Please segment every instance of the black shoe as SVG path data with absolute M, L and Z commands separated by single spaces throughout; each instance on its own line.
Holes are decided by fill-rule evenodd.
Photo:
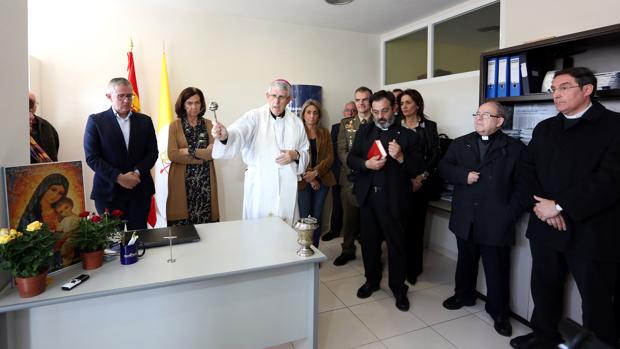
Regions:
M 454 310 L 462 308 L 464 306 L 471 306 L 475 305 L 476 301 L 475 299 L 471 300 L 464 300 L 459 298 L 455 295 L 454 295 L 445 300 L 443 303 L 444 308 L 451 310 Z
M 394 294 L 395 298 L 395 304 L 398 309 L 404 312 L 408 311 L 410 307 L 410 304 L 406 292 L 400 292 Z
M 361 286 L 358 290 L 357 293 L 357 297 L 363 299 L 370 297 L 372 293 L 380 289 L 381 288 L 377 285 L 374 286 L 367 282 Z
M 344 265 L 350 261 L 355 259 L 356 258 L 355 255 L 350 255 L 343 253 L 335 259 L 333 263 L 336 266 L 340 266 Z
M 512 327 L 508 317 L 504 316 L 497 316 L 494 320 L 494 327 L 497 333 L 503 336 L 510 337 L 511 337 L 512 333 Z
M 339 234 L 335 233 L 335 232 L 330 231 L 323 235 L 321 238 L 322 241 L 329 241 L 335 238 L 339 237 Z
M 544 339 L 537 336 L 533 332 L 526 335 L 520 336 L 514 338 L 510 341 L 510 345 L 514 348 L 519 349 L 552 349 L 557 348 L 558 343 L 554 343 L 550 341 Z

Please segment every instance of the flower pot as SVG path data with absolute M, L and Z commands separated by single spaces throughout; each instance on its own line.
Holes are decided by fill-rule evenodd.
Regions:
M 44 272 L 36 276 L 24 278 L 16 277 L 15 278 L 18 290 L 20 297 L 25 298 L 33 297 L 40 294 L 44 292 L 46 288 L 46 284 L 47 272 Z
M 88 270 L 96 269 L 100 267 L 103 263 L 104 251 L 100 250 L 101 251 L 89 252 L 81 252 L 82 265 L 83 269 Z

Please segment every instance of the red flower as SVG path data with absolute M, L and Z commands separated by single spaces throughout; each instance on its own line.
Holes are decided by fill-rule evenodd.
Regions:
M 111 215 L 114 217 L 121 217 L 123 214 L 124 213 L 120 210 L 116 209 L 112 211 Z
M 96 223 L 101 222 L 101 220 L 102 220 L 100 216 L 97 215 L 90 218 L 91 222 Z
M 80 213 L 79 216 L 81 218 L 85 218 L 89 216 L 90 214 L 90 212 L 88 211 L 84 211 Z

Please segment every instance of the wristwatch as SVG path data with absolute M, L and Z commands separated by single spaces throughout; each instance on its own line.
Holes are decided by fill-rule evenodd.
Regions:
M 560 212 L 564 210 L 563 209 L 559 204 L 555 203 L 555 209 Z
M 421 175 L 423 180 L 426 180 L 429 176 L 430 174 L 426 171 L 421 174 L 423 175 Z

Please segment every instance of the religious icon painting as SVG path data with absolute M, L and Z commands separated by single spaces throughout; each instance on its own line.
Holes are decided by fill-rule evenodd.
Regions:
M 23 232 L 29 223 L 36 221 L 44 222 L 51 231 L 55 232 L 58 240 L 54 246 L 54 256 L 50 266 L 50 272 L 55 271 L 75 263 L 79 260 L 79 256 L 72 245 L 71 236 L 79 228 L 79 214 L 85 210 L 84 185 L 81 160 L 66 162 L 44 163 L 4 168 L 7 217 L 9 221 L 9 227 Z

